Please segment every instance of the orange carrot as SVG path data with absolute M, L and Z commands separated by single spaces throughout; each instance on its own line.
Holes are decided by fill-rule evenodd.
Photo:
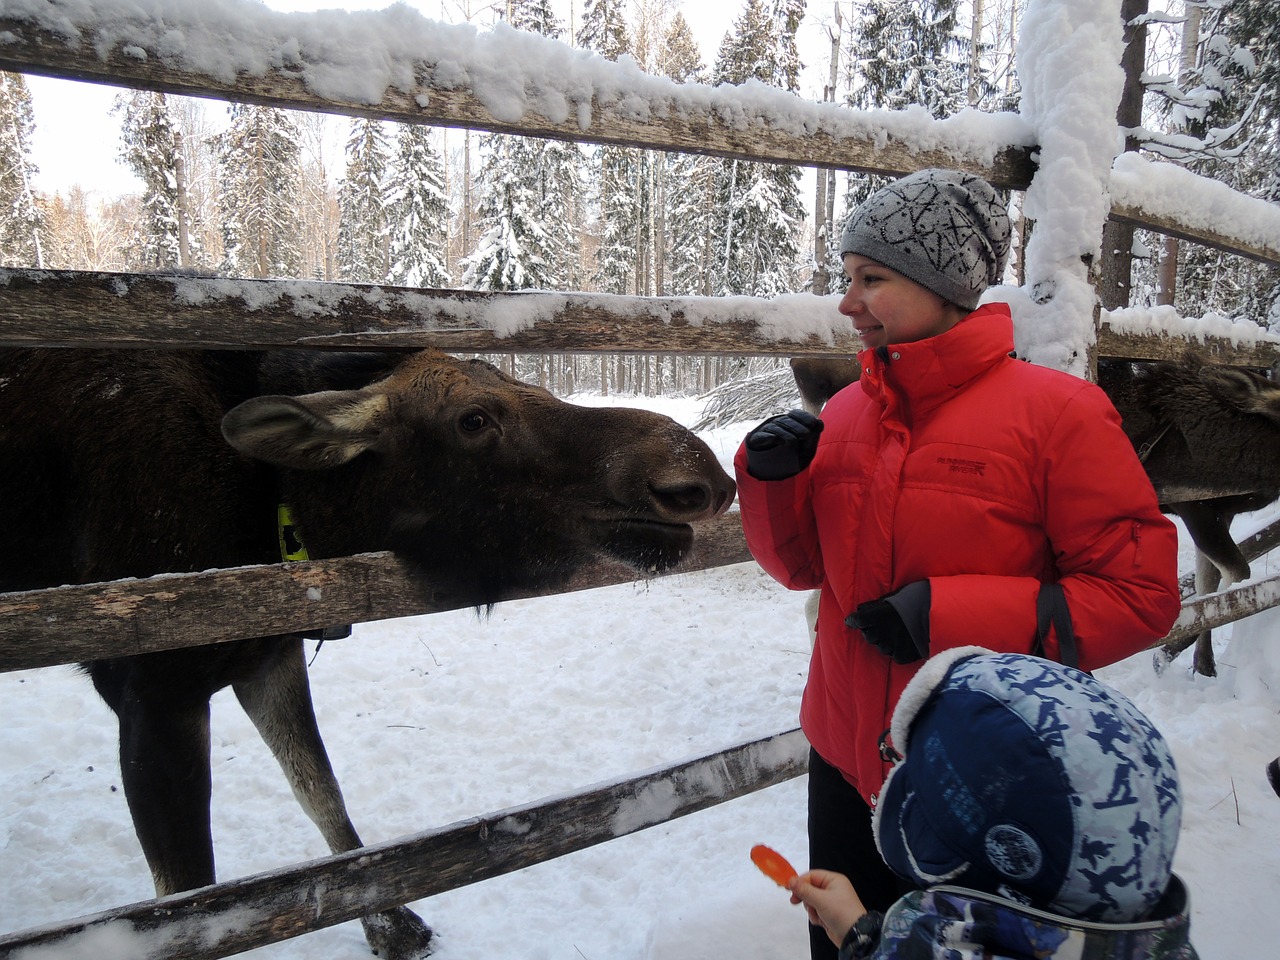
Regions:
M 780 886 L 786 887 L 792 878 L 797 877 L 797 872 L 789 862 L 780 854 L 766 845 L 759 844 L 752 847 L 750 854 L 752 860 L 762 872 Z

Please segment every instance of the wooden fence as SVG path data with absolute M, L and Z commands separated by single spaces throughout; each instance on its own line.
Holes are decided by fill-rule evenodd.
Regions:
M 0 346 L 278 348 L 437 347 L 453 351 L 848 355 L 857 348 L 850 332 L 780 340 L 764 332 L 781 309 L 777 302 L 743 298 L 733 320 L 707 321 L 710 301 L 699 298 L 643 298 L 564 293 L 501 294 L 325 284 L 318 311 L 316 283 L 186 278 L 37 270 L 0 270 Z M 672 819 L 802 774 L 808 750 L 800 731 L 793 730 L 535 804 L 491 813 L 405 838 L 158 900 L 147 901 L 35 930 L 0 935 L 0 959 L 41 944 L 88 951 L 95 935 L 109 929 L 135 937 L 138 957 L 222 957 L 531 865 L 654 824 L 625 813 L 657 783 L 674 794 Z M 413 86 L 390 87 L 376 104 L 320 93 L 304 82 L 305 62 L 227 78 L 182 65 L 158 39 L 148 47 L 114 24 L 109 34 L 94 23 L 49 25 L 34 15 L 0 11 L 0 69 L 303 110 L 899 175 L 929 165 L 961 167 L 1008 188 L 1026 189 L 1035 173 L 1035 145 L 1011 144 L 984 162 L 953 148 L 921 149 L 886 129 L 847 130 L 834 123 L 840 108 L 821 113 L 803 134 L 720 110 L 711 90 L 702 112 L 651 110 L 647 120 L 602 95 L 591 99 L 592 123 L 528 112 L 516 123 L 497 115 L 475 89 L 435 80 L 425 64 Z M 346 622 L 362 622 L 444 609 L 388 553 L 0 594 L 0 671 L 205 644 Z M 1280 265 L 1280 240 L 1238 236 L 1230 223 L 1187 225 L 1161 212 L 1130 205 L 1112 207 L 1112 218 Z M 1170 641 L 1280 604 L 1280 577 L 1189 602 Z M 703 525 L 684 572 L 749 560 L 736 514 Z M 1121 336 L 1101 328 L 1097 355 L 1160 360 L 1178 349 L 1176 338 Z M 1220 362 L 1270 368 L 1274 347 L 1219 341 L 1203 345 Z M 503 336 L 477 320 L 492 303 L 542 318 Z M 622 568 L 603 564 L 580 573 L 569 590 L 599 586 L 635 576 Z M 1270 530 L 1246 546 L 1259 553 L 1277 545 Z M 228 608 L 224 597 L 255 596 L 254 609 Z M 815 106 L 792 97 L 797 114 Z

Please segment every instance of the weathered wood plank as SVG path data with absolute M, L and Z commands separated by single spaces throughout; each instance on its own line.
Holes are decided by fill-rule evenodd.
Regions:
M 304 81 L 312 54 L 303 44 L 292 51 L 293 60 L 259 76 L 243 73 L 230 80 L 182 69 L 169 51 L 125 41 L 82 28 L 76 42 L 46 28 L 33 19 L 0 16 L 0 33 L 9 33 L 0 49 L 0 69 L 188 95 L 303 110 L 504 133 L 898 175 L 929 166 L 959 167 L 984 176 L 994 184 L 1025 190 L 1034 168 L 1031 148 L 1015 145 L 1001 149 L 989 165 L 950 151 L 909 144 L 890 132 L 870 128 L 857 135 L 844 130 L 836 118 L 847 108 L 817 104 L 794 95 L 795 115 L 830 113 L 830 126 L 820 123 L 800 134 L 742 115 L 726 103 L 723 113 L 715 108 L 715 89 L 706 86 L 709 107 L 690 110 L 687 101 L 665 103 L 651 94 L 645 98 L 648 120 L 636 117 L 637 103 L 625 97 L 577 93 L 564 119 L 551 119 L 536 110 L 538 98 L 515 120 L 496 115 L 483 98 L 452 70 L 445 81 L 434 79 L 437 64 L 421 61 L 413 69 L 416 82 L 412 89 L 387 88 L 377 104 L 315 92 Z
M 1211 362 L 1234 366 L 1268 369 L 1280 359 L 1280 345 L 1266 342 L 1238 345 L 1224 338 L 1210 337 L 1194 340 L 1173 335 L 1152 336 L 1118 333 L 1103 325 L 1098 335 L 1096 354 L 1098 358 L 1125 359 L 1145 361 L 1177 361 L 1190 346 Z
M 528 292 L 495 293 L 281 280 L 220 279 L 97 272 L 0 269 L 0 346 L 76 346 L 253 349 L 275 347 L 366 349 L 435 347 L 452 352 L 700 353 L 795 356 L 857 351 L 857 340 L 828 304 L 804 294 L 778 298 L 632 297 L 597 294 Z M 807 310 L 812 299 L 811 333 L 774 334 L 799 329 L 794 316 Z M 733 308 L 735 318 L 725 320 L 726 304 Z
M 1280 546 L 1280 520 L 1277 520 L 1242 540 L 1238 545 L 1245 560 L 1249 562 L 1275 549 Z
M 0 672 L 197 646 L 245 638 L 458 609 L 460 604 L 422 584 L 390 553 L 376 553 L 336 559 L 247 567 L 0 594 Z M 737 512 L 698 525 L 693 550 L 673 573 L 684 573 L 750 560 Z M 631 567 L 602 561 L 581 571 L 561 593 L 633 581 L 640 577 Z M 504 599 L 518 599 L 538 593 L 520 593 Z
M 453 352 L 699 353 L 708 355 L 849 356 L 861 349 L 849 326 L 838 318 L 831 302 L 801 294 L 777 298 L 631 297 L 596 294 L 529 292 L 496 293 L 282 280 L 219 279 L 78 271 L 0 270 L 0 346 L 260 349 L 284 347 L 330 349 L 438 348 Z M 1141 360 L 1177 360 L 1190 344 L 1184 337 L 1120 334 L 1104 325 L 1099 333 L 1097 356 Z M 1220 337 L 1194 343 L 1210 361 L 1268 369 L 1277 358 L 1276 344 L 1236 345 Z M 812 298 L 812 322 L 796 324 L 797 315 L 806 314 Z M 777 331 L 811 330 L 781 338 Z M 725 321 L 726 303 L 732 307 L 735 317 Z
M 1188 227 L 1169 217 L 1146 212 L 1136 207 L 1116 204 L 1110 209 L 1110 219 L 1123 224 L 1151 230 L 1229 253 L 1246 257 L 1280 267 L 1280 249 L 1270 245 L 1260 245 L 1223 232 L 1200 228 Z
M 1280 575 L 1185 601 L 1173 628 L 1163 640 L 1153 645 L 1153 648 L 1163 648 L 1173 655 L 1189 646 L 1200 632 L 1213 629 L 1280 605 Z
M 1280 547 L 1280 520 L 1276 520 L 1269 525 L 1240 541 L 1238 546 L 1245 561 L 1250 563 L 1254 560 Z M 1179 583 L 1183 597 L 1195 591 L 1195 574 L 1192 570 L 1181 577 Z
M 128 943 L 130 956 L 139 960 L 212 960 L 495 877 L 687 815 L 804 774 L 807 768 L 808 744 L 799 730 L 792 730 L 575 793 L 462 821 L 446 827 L 163 899 L 140 902 L 70 921 L 0 937 L 0 959 L 13 958 L 28 947 L 55 946 L 61 956 L 91 956 L 96 942 Z

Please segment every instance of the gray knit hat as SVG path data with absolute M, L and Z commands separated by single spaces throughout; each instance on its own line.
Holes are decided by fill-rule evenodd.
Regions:
M 990 184 L 978 176 L 952 170 L 926 169 L 897 180 L 874 193 L 852 215 L 841 237 L 840 255 L 859 254 L 895 270 L 951 302 L 972 311 L 985 289 L 1001 280 L 1010 245 L 1011 226 L 1007 211 Z

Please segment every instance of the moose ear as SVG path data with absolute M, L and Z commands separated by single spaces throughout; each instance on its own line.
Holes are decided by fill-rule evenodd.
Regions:
M 228 443 L 243 454 L 280 467 L 310 470 L 330 469 L 349 461 L 375 444 L 388 408 L 386 396 L 360 391 L 328 391 L 300 396 L 266 396 L 250 399 L 232 409 L 222 419 L 222 432 Z
M 1243 371 L 1206 366 L 1200 370 L 1200 378 L 1210 393 L 1225 403 L 1245 413 L 1251 413 L 1266 417 L 1274 421 L 1280 421 L 1280 388 L 1266 378 Z

